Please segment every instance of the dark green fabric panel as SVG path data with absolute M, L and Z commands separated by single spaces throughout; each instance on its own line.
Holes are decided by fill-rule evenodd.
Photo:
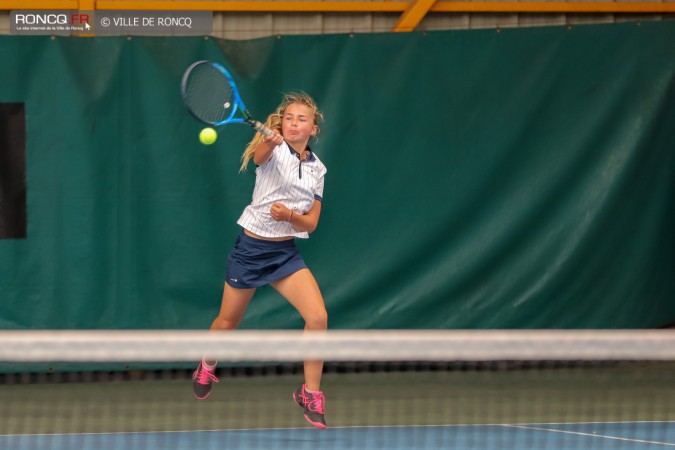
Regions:
M 207 328 L 218 310 L 228 252 L 237 234 L 236 220 L 250 198 L 254 180 L 253 167 L 238 175 L 239 157 L 252 132 L 241 124 L 221 128 L 217 143 L 207 148 L 196 141 L 201 126 L 183 110 L 178 87 L 183 70 L 196 59 L 217 59 L 233 70 L 250 110 L 262 118 L 278 104 L 281 91 L 301 89 L 313 94 L 327 116 L 315 149 L 329 169 L 321 222 L 310 240 L 298 243 L 323 290 L 333 328 L 643 328 L 675 323 L 675 217 L 671 207 L 675 190 L 675 23 L 581 27 L 390 34 L 301 36 L 235 42 L 197 38 L 0 38 L 0 102 L 25 102 L 28 232 L 25 240 L 0 240 L 0 328 Z M 303 325 L 296 312 L 270 288 L 262 288 L 251 303 L 243 328 L 297 328 Z

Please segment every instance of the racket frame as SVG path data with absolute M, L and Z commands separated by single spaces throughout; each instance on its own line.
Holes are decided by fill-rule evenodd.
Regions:
M 262 123 L 256 120 L 247 109 L 242 99 L 234 79 L 227 69 L 219 63 L 207 60 L 200 60 L 191 64 L 184 72 L 181 82 L 181 92 L 185 106 L 194 118 L 204 123 L 215 126 L 220 126 L 232 123 L 239 123 L 246 124 L 252 127 L 257 131 L 267 136 L 271 136 L 275 134 L 272 130 L 267 127 Z M 193 69 L 202 64 L 210 65 L 219 71 L 225 78 L 227 82 L 231 87 L 234 99 L 230 114 L 224 120 L 216 122 L 207 121 L 200 117 L 190 108 L 187 96 L 187 81 Z M 241 117 L 235 117 L 237 111 L 241 111 Z

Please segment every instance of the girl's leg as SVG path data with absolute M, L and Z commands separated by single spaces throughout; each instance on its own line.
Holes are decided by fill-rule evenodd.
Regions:
M 296 308 L 305 321 L 305 330 L 312 331 L 327 331 L 327 314 L 323 298 L 315 278 L 308 269 L 302 269 L 287 277 L 272 283 L 273 287 Z M 306 387 L 311 391 L 320 390 L 320 386 L 323 367 L 323 361 L 304 361 Z
M 224 287 L 219 315 L 215 318 L 210 327 L 211 331 L 219 331 L 236 329 L 240 323 L 243 317 L 249 303 L 256 290 L 255 288 L 247 289 L 238 289 L 232 287 L 225 282 Z M 215 361 L 204 359 L 210 365 L 215 364 Z
M 237 289 L 232 287 L 225 283 L 222 299 L 220 313 L 211 325 L 211 330 L 216 332 L 226 330 L 231 330 L 236 328 L 242 319 L 247 306 L 256 289 Z M 193 374 L 193 387 L 196 398 L 203 400 L 209 396 L 214 382 L 218 382 L 215 372 L 215 367 L 216 361 L 205 356 Z

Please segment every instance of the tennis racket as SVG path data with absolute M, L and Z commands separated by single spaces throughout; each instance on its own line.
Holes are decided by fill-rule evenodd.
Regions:
M 250 114 L 242 100 L 233 77 L 223 66 L 215 62 L 202 60 L 192 64 L 186 69 L 181 82 L 181 91 L 184 104 L 193 117 L 200 121 L 210 125 L 218 126 L 233 123 L 248 124 L 257 131 L 267 136 L 275 135 L 273 131 L 257 120 Z

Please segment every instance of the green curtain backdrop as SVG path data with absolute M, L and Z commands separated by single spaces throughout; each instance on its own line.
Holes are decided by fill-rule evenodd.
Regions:
M 183 70 L 196 59 L 216 59 L 232 69 L 251 111 L 264 118 L 278 103 L 282 91 L 302 89 L 314 96 L 327 116 L 315 149 L 329 169 L 320 226 L 310 239 L 299 244 L 325 295 L 332 328 L 633 328 L 665 326 L 675 320 L 675 22 L 574 27 L 387 34 L 301 36 L 235 41 L 195 38 L 98 38 L 0 37 L 0 102 L 25 104 L 27 237 L 0 240 L 0 329 L 207 328 L 218 311 L 228 252 L 239 231 L 235 221 L 251 197 L 255 171 L 238 174 L 240 155 L 252 131 L 238 124 L 220 129 L 217 143 L 207 147 L 197 141 L 201 127 L 183 108 L 178 87 Z M 262 288 L 251 303 L 242 328 L 301 328 L 302 322 L 294 310 L 270 288 Z

